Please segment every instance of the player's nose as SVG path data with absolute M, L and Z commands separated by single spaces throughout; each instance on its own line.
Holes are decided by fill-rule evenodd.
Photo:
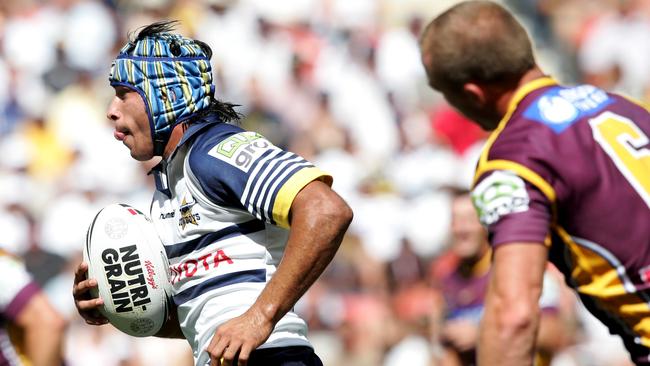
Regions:
M 119 118 L 120 116 L 118 108 L 116 106 L 115 100 L 113 100 L 110 104 L 107 109 L 107 115 L 106 113 L 107 119 L 108 119 L 114 124 Z

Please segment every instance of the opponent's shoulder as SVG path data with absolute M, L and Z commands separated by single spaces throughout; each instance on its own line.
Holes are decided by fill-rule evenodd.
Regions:
M 560 160 L 557 155 L 562 151 L 561 146 L 574 140 L 577 136 L 590 135 L 587 121 L 597 115 L 616 106 L 626 106 L 631 102 L 591 85 L 566 86 L 552 85 L 533 91 L 520 100 L 515 110 L 509 114 L 506 121 L 502 121 L 500 125 L 490 138 L 490 142 L 484 152 L 483 161 L 501 159 L 519 161 L 525 163 L 528 159 L 547 160 Z

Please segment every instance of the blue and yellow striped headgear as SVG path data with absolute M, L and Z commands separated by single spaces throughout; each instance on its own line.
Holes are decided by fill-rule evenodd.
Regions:
M 201 43 L 177 34 L 163 32 L 138 37 L 135 41 L 127 43 L 120 51 L 112 66 L 109 81 L 112 86 L 125 86 L 138 92 L 143 99 L 148 116 L 154 145 L 154 155 L 161 155 L 169 139 L 173 127 L 209 105 L 214 92 L 209 50 L 203 47 Z

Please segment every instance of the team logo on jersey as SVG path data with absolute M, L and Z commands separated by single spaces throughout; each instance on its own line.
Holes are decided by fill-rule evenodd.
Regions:
M 556 87 L 548 90 L 535 102 L 528 107 L 524 113 L 524 117 L 544 124 L 550 127 L 555 133 L 560 133 L 577 121 L 586 116 L 600 111 L 605 107 L 614 101 L 602 90 L 590 85 L 583 85 L 571 88 Z
M 528 210 L 530 200 L 523 179 L 509 171 L 495 171 L 479 183 L 472 191 L 472 199 L 479 215 L 480 220 L 483 225 L 490 225 L 497 222 L 500 218 L 511 213 L 524 212 Z
M 193 213 L 192 208 L 196 203 L 192 196 L 189 194 L 189 201 L 186 195 L 182 201 L 179 209 L 180 213 L 179 226 L 184 230 L 187 225 L 192 224 L 198 226 L 198 222 L 201 219 L 199 213 Z
M 230 136 L 211 149 L 208 154 L 229 164 L 247 173 L 255 161 L 261 157 L 264 153 L 270 149 L 275 147 L 261 135 L 254 132 L 246 131 Z

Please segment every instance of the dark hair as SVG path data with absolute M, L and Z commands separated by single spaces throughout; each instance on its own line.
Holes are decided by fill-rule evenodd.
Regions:
M 468 82 L 495 83 L 515 83 L 528 71 L 536 66 L 531 43 L 527 33 L 518 21 L 504 7 L 489 1 L 467 1 L 454 6 L 437 17 L 425 28 L 420 40 L 423 61 L 430 84 L 434 89 L 456 91 Z
M 141 27 L 137 31 L 135 36 L 133 32 L 129 32 L 128 37 L 129 41 L 134 43 L 148 37 L 152 37 L 166 33 L 170 33 L 175 30 L 176 26 L 179 22 L 178 20 L 163 20 L 165 21 L 160 21 Z
M 234 108 L 240 106 L 235 104 L 221 101 L 212 96 L 209 105 L 195 113 L 184 122 L 189 123 L 196 123 L 211 115 L 217 115 L 221 121 L 225 122 L 236 121 L 242 117 L 241 113 L 236 112 Z M 166 33 L 170 33 L 174 31 L 179 22 L 178 20 L 163 20 L 138 28 L 137 34 L 129 33 L 128 38 L 131 44 L 148 37 L 154 37 Z M 203 51 L 208 59 L 211 59 L 213 53 L 211 47 L 206 43 L 200 40 L 192 39 Z

